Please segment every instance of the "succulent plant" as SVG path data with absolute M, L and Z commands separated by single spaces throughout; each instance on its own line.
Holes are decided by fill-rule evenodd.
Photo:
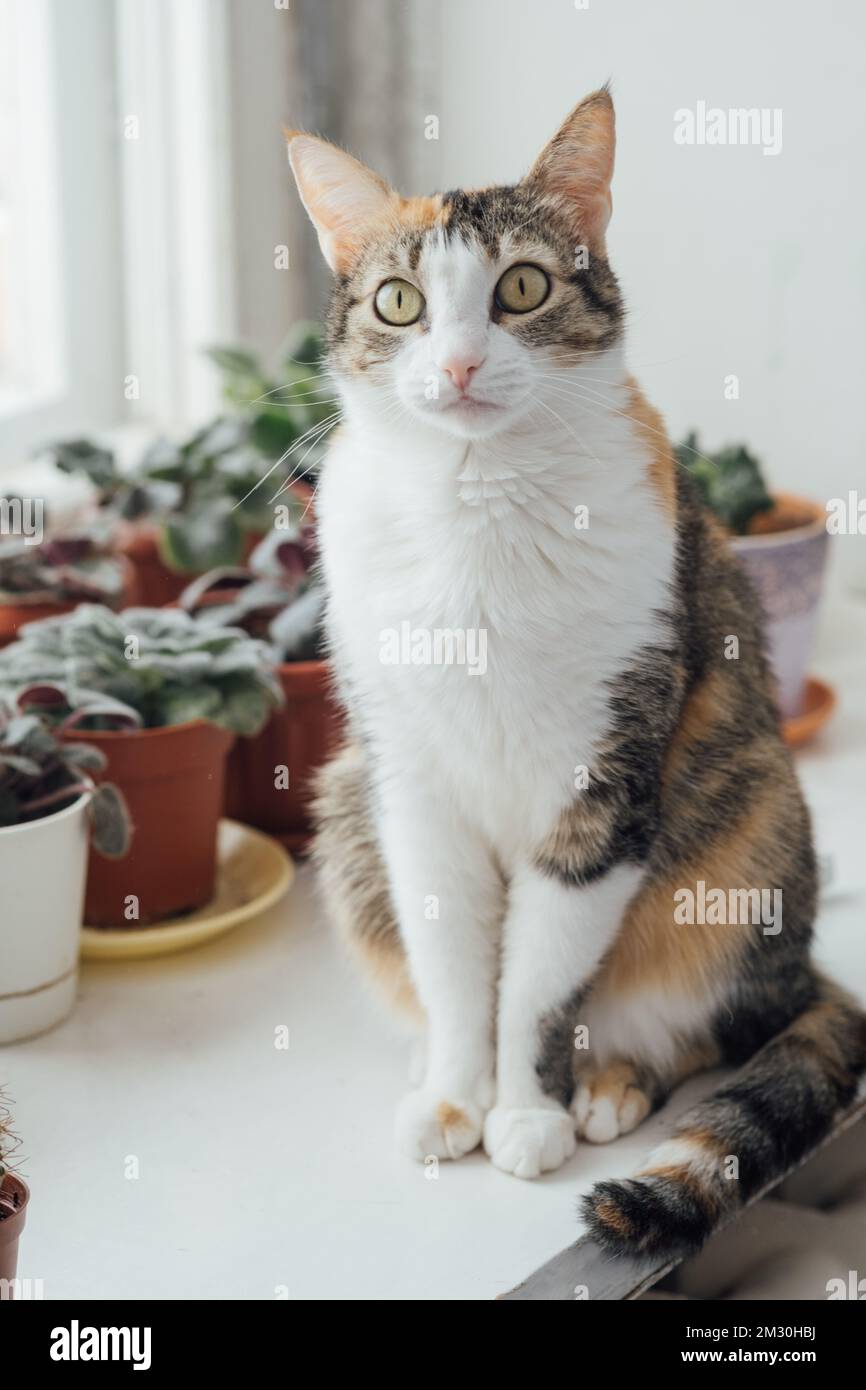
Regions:
M 157 510 L 159 506 L 159 495 L 134 474 L 120 470 L 115 452 L 106 446 L 85 438 L 74 438 L 53 443 L 41 452 L 52 460 L 59 470 L 67 474 L 80 474 L 88 479 L 96 491 L 99 506 L 126 520 L 136 520 Z
M 728 529 L 736 534 L 745 534 L 754 515 L 772 508 L 773 500 L 766 488 L 759 461 L 742 445 L 727 446 L 714 454 L 706 455 L 699 450 L 697 434 L 693 430 L 675 450 L 678 463 L 691 474 L 705 503 Z
M 98 529 L 93 532 L 53 536 L 35 545 L 20 537 L 5 537 L 0 540 L 0 603 L 44 603 L 100 601 L 113 606 L 121 600 L 124 584 L 124 569 L 119 559 L 110 552 L 106 536 Z
M 251 554 L 248 570 L 233 568 L 219 569 L 203 576 L 187 588 L 181 598 L 182 607 L 197 614 L 197 621 L 205 626 L 221 623 L 239 626 L 256 637 L 267 640 L 281 662 L 319 659 L 323 652 L 322 624 L 325 602 L 324 589 L 317 577 L 315 567 L 317 552 L 314 526 L 301 523 L 292 528 L 272 531 Z M 225 592 L 225 602 L 220 602 L 220 592 Z
M 320 326 L 303 321 L 294 327 L 280 352 L 278 366 L 274 374 L 267 371 L 256 354 L 239 347 L 212 347 L 207 354 L 222 373 L 224 399 L 248 424 L 251 443 L 268 459 L 278 459 L 305 435 L 305 443 L 292 460 L 298 477 L 313 476 L 321 459 L 322 448 L 316 436 L 337 413 L 336 398 L 324 364 L 324 345 Z
M 110 858 L 122 857 L 128 849 L 130 834 L 129 816 L 120 791 L 111 783 L 95 784 L 89 773 L 105 769 L 105 758 L 102 751 L 84 742 L 71 742 L 62 736 L 94 715 L 113 722 L 135 726 L 141 721 L 133 710 L 83 692 L 77 705 L 70 710 L 65 692 L 47 684 L 0 695 L 0 828 L 37 820 L 56 811 L 86 792 L 91 794 L 89 812 L 93 847 Z M 63 711 L 58 721 L 56 711 Z
M 11 1156 L 20 1143 L 11 1128 L 11 1117 L 8 1105 L 2 1092 L 0 1092 L 0 1188 L 2 1188 L 3 1177 L 9 1169 Z M 16 1203 L 11 1194 L 0 1191 L 0 1220 L 7 1216 L 12 1215 L 16 1209 Z
M 160 727 L 202 718 L 244 736 L 257 733 L 282 695 L 272 670 L 272 655 L 264 643 L 254 640 L 239 628 L 218 626 L 203 628 L 181 609 L 130 608 L 118 614 L 99 605 L 82 605 L 69 614 L 24 625 L 17 640 L 0 652 L 0 687 L 15 688 L 50 685 L 63 690 L 68 716 L 86 699 L 98 695 L 132 708 L 146 727 Z M 112 710 L 95 710 L 80 721 L 81 729 L 111 726 Z

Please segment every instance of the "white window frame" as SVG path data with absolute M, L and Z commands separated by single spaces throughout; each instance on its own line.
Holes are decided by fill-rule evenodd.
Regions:
M 26 13 L 26 23 L 43 33 L 48 59 L 40 88 L 23 72 L 24 113 L 39 112 L 27 150 L 41 171 L 25 214 L 31 253 L 26 259 L 32 284 L 22 290 L 32 331 L 46 346 L 38 393 L 11 392 L 0 403 L 0 467 L 19 465 L 43 442 L 77 433 L 118 434 L 132 427 L 187 428 L 217 409 L 220 383 L 201 352 L 209 344 L 236 337 L 230 135 L 229 0 L 93 0 L 71 6 L 66 0 L 14 0 Z M 138 139 L 130 138 L 130 116 L 138 120 Z
M 117 311 L 119 288 L 115 153 L 111 133 L 111 87 L 92 78 L 94 72 L 110 78 L 113 61 L 113 14 L 110 1 L 76 7 L 60 0 L 16 0 L 21 34 L 33 40 L 44 61 L 20 71 L 20 108 L 23 119 L 34 123 L 27 135 L 27 160 L 33 172 L 20 210 L 22 225 L 14 230 L 23 251 L 21 297 L 28 319 L 24 335 L 39 341 L 45 362 L 30 389 L 8 391 L 0 406 L 0 463 L 17 462 L 43 440 L 121 415 L 122 394 L 117 374 L 123 334 L 122 316 Z
M 201 351 L 210 344 L 230 340 L 235 336 L 234 251 L 232 227 L 228 0 L 117 0 L 117 60 L 123 216 L 123 259 L 127 324 L 125 388 L 130 420 L 183 429 L 213 413 L 218 404 L 220 383 Z

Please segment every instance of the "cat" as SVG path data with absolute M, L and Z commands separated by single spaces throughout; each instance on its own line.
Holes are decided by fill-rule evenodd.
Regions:
M 599 1183 L 584 1200 L 593 1235 L 612 1251 L 656 1253 L 693 1247 L 825 1134 L 866 1064 L 865 1020 L 858 1006 L 809 962 L 817 881 L 809 818 L 780 729 L 755 595 L 624 362 L 624 303 L 605 251 L 616 130 L 611 94 L 604 88 L 580 102 L 519 184 L 405 199 L 351 156 L 318 137 L 289 132 L 289 163 L 333 276 L 327 352 L 342 411 L 322 469 L 316 502 L 332 663 L 350 727 L 345 746 L 320 775 L 315 854 L 327 906 L 347 944 L 397 1009 L 420 1025 L 424 1049 L 416 1085 L 397 1108 L 396 1140 L 415 1160 L 459 1158 L 481 1144 L 497 1168 L 526 1179 L 557 1168 L 575 1152 L 576 1136 L 601 1143 L 633 1130 L 689 1074 L 723 1063 L 746 1067 L 685 1116 L 632 1180 Z M 675 903 L 697 888 L 782 892 L 783 924 L 676 921 Z M 485 660 L 467 660 L 469 634 Z

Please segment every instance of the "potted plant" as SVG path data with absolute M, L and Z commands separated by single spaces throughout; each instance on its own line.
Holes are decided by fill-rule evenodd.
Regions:
M 333 695 L 330 669 L 324 657 L 322 626 L 325 592 L 315 576 L 315 539 L 313 527 L 298 521 L 293 527 L 271 533 L 251 556 L 248 570 L 222 570 L 201 578 L 188 588 L 180 601 L 204 627 L 217 623 L 231 623 L 269 642 L 279 663 L 276 671 L 285 699 L 258 736 L 234 747 L 227 763 L 226 814 L 276 836 L 289 850 L 305 850 L 311 831 L 309 808 L 314 773 L 325 763 L 339 740 L 343 719 Z
M 106 758 L 101 751 L 72 737 L 76 725 L 95 717 L 133 725 L 138 716 L 121 704 L 84 692 L 71 704 L 52 686 L 38 686 L 0 695 L 0 880 L 3 897 L 0 937 L 3 982 L 0 997 L 0 1044 L 49 1029 L 68 1015 L 75 997 L 80 929 L 89 843 L 95 853 L 117 860 L 127 853 L 130 821 L 121 794 L 109 781 L 97 786 L 92 778 L 105 772 Z M 53 707 L 62 710 L 62 720 L 57 724 L 44 712 Z
M 824 505 L 791 494 L 768 492 L 758 460 L 742 445 L 729 446 L 710 456 L 699 451 L 696 433 L 691 433 L 677 449 L 678 462 L 691 473 L 705 502 L 730 534 L 732 547 L 752 580 L 766 615 L 769 656 L 776 678 L 780 712 L 784 720 L 794 720 L 803 714 L 808 666 L 813 650 L 827 555 L 828 535 Z
M 122 789 L 135 830 L 130 853 L 122 864 L 91 856 L 87 882 L 85 917 L 89 925 L 138 927 L 201 906 L 213 895 L 217 826 L 222 811 L 225 759 L 235 736 L 257 734 L 281 697 L 267 647 L 236 628 L 202 627 L 181 610 L 127 609 L 119 615 L 99 606 L 83 605 L 70 614 L 26 626 L 17 641 L 0 653 L 0 686 L 52 686 L 51 700 L 42 712 L 56 722 L 67 718 L 87 692 L 118 701 L 135 711 L 140 726 L 118 730 L 98 711 L 77 721 L 77 732 L 105 755 L 105 776 Z M 56 690 L 62 691 L 64 704 L 57 704 Z
M 26 1218 L 26 1210 L 29 1198 L 29 1189 L 22 1179 L 11 1171 L 9 1164 L 15 1144 L 9 1122 L 9 1112 L 0 1095 L 0 1300 L 9 1300 L 13 1298 L 14 1281 L 16 1277 L 19 1240 Z
M 323 372 L 321 335 L 314 325 L 301 325 L 288 340 L 275 377 L 268 374 L 255 354 L 238 347 L 213 347 L 207 354 L 222 373 L 224 395 L 231 412 L 206 424 L 185 441 L 156 440 L 132 470 L 122 470 L 113 451 L 96 442 L 78 439 L 55 445 L 50 452 L 58 469 L 85 474 L 95 488 L 100 507 L 116 520 L 118 549 L 133 563 L 138 577 L 137 601 L 158 607 L 174 601 L 192 577 L 218 566 L 238 565 L 274 523 L 276 495 L 291 479 L 302 480 L 313 473 L 321 455 L 321 439 L 336 418 Z
M 53 536 L 35 544 L 24 538 L 7 536 L 0 539 L 0 647 L 13 640 L 24 623 L 69 611 L 82 601 L 101 602 L 112 607 L 124 606 L 131 581 L 128 566 L 112 552 L 106 536 L 98 527 L 91 531 Z

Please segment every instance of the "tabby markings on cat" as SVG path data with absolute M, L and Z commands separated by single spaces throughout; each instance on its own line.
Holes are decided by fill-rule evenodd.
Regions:
M 659 1252 L 695 1246 L 725 1216 L 808 1149 L 852 1096 L 866 1059 L 863 1013 L 810 964 L 816 871 L 808 815 L 780 732 L 756 596 L 683 469 L 678 472 L 662 422 L 627 370 L 622 296 L 604 249 L 614 157 L 614 107 L 605 89 L 583 100 L 518 184 L 405 199 L 352 157 L 311 135 L 290 135 L 290 165 L 335 278 L 328 327 L 330 368 L 341 398 L 342 422 L 325 459 L 317 500 L 330 648 L 351 734 L 320 779 L 316 856 L 329 909 L 349 949 L 421 1036 L 420 1073 L 397 1111 L 397 1143 L 414 1159 L 458 1158 L 481 1143 L 497 1168 L 529 1179 L 564 1163 L 579 1137 L 602 1143 L 636 1127 L 685 1076 L 725 1061 L 744 1070 L 688 1115 L 634 1179 L 597 1185 L 585 1202 L 592 1230 L 614 1250 Z M 486 632 L 485 678 L 471 681 L 456 663 L 382 662 L 380 633 L 409 630 Z M 784 928 L 767 935 L 755 921 L 676 923 L 676 893 L 701 881 L 708 895 L 745 889 L 784 896 Z M 729 635 L 738 636 L 739 660 L 724 657 Z

